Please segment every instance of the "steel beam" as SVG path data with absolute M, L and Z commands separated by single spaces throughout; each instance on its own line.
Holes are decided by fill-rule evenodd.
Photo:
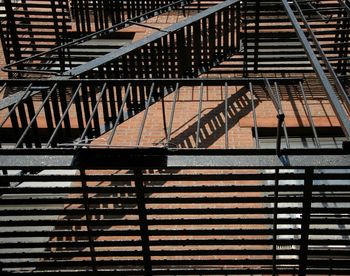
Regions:
M 343 150 L 335 149 L 309 150 L 295 149 L 281 150 L 281 155 L 277 156 L 274 150 L 228 150 L 192 149 L 175 151 L 164 148 L 152 148 L 148 149 L 136 148 L 132 149 L 98 148 L 79 148 L 81 149 L 64 150 L 42 149 L 14 149 L 10 150 L 0 149 L 0 169 L 45 169 L 50 168 L 59 169 L 96 169 L 100 168 L 109 169 L 158 168 L 176 169 L 179 168 L 203 168 L 252 169 L 305 168 L 309 167 L 316 168 L 350 168 L 350 154 Z
M 306 36 L 292 10 L 287 0 L 282 0 L 283 5 L 289 17 L 299 39 L 307 55 L 309 60 L 324 88 L 327 93 L 328 98 L 338 119 L 340 123 L 344 133 L 349 140 L 350 138 L 350 123 L 349 118 L 341 104 L 330 82 L 321 65 L 310 44 Z
M 124 21 L 107 28 L 79 38 L 60 46 L 56 47 L 44 52 L 39 53 L 23 59 L 17 59 L 17 61 L 3 67 L 1 70 L 5 72 L 13 73 L 17 73 L 21 72 L 26 73 L 36 73 L 44 75 L 54 75 L 57 73 L 44 70 L 27 70 L 21 69 L 25 63 L 33 60 L 37 58 L 58 52 L 68 50 L 69 52 L 69 47 L 77 45 L 91 39 L 97 38 L 101 36 L 107 35 L 116 31 L 127 27 L 133 24 L 133 22 L 141 22 L 153 16 L 157 15 L 175 8 L 178 6 L 186 4 L 192 1 L 187 0 L 179 0 L 169 4 L 165 5 L 161 7 L 155 8 L 150 11 L 134 17 L 130 19 Z M 20 69 L 11 69 L 16 66 Z
M 189 18 L 165 28 L 161 31 L 156 32 L 148 36 L 147 37 L 129 45 L 118 49 L 107 54 L 103 56 L 86 63 L 64 73 L 60 76 L 55 77 L 55 79 L 66 79 L 74 77 L 82 74 L 116 59 L 139 48 L 159 39 L 167 35 L 167 33 L 173 33 L 184 27 L 209 16 L 210 15 L 223 9 L 240 2 L 239 0 L 228 0 L 207 9 L 200 13 L 194 15 Z

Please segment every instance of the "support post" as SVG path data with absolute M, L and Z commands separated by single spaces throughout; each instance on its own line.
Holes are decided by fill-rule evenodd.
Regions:
M 142 178 L 142 170 L 135 170 L 134 175 L 135 173 L 135 184 L 137 201 L 139 218 L 140 226 L 141 238 L 142 248 L 142 252 L 144 264 L 144 270 L 145 275 L 152 275 L 151 256 L 150 251 L 149 238 L 147 218 L 145 200 L 145 193 L 144 186 Z
M 299 258 L 299 275 L 302 276 L 306 275 L 307 269 L 308 248 L 309 236 L 310 222 L 311 204 L 312 196 L 313 174 L 313 168 L 305 168 L 305 174 L 304 185 L 302 215 L 301 230 Z

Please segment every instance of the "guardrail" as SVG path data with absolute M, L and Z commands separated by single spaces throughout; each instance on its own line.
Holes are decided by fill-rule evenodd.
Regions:
M 222 132 L 228 142 L 229 127 L 236 119 L 232 107 L 235 98 L 229 97 L 228 92 L 229 88 L 242 86 L 246 87 L 242 96 L 237 96 L 246 108 L 254 112 L 256 102 L 253 87 L 268 87 L 268 99 L 273 102 L 279 114 L 279 130 L 282 130 L 284 117 L 280 106 L 279 89 L 285 85 L 301 85 L 302 79 L 274 78 L 269 79 L 259 78 L 238 78 L 234 79 L 159 79 L 137 80 L 128 79 L 118 80 L 41 80 L 12 80 L 0 81 L 4 89 L 19 91 L 0 102 L 0 113 L 2 117 L 0 124 L 0 129 L 8 132 L 0 139 L 0 143 L 6 143 L 6 139 L 12 138 L 13 147 L 54 147 L 60 146 L 80 147 L 89 143 L 94 139 L 109 131 L 109 137 L 106 141 L 106 146 L 111 145 L 119 124 L 143 111 L 143 120 L 138 128 L 138 136 L 133 145 L 140 146 L 142 135 L 150 106 L 159 101 L 174 91 L 174 96 L 169 121 L 166 122 L 164 112 L 156 116 L 163 116 L 164 129 L 167 143 L 170 141 L 171 128 L 178 95 L 186 91 L 186 87 L 197 90 L 199 95 L 198 102 L 196 141 L 195 147 L 201 147 L 200 136 L 203 94 L 205 87 L 214 87 L 219 91 L 224 91 L 225 96 L 222 100 L 225 123 Z M 280 139 L 283 131 L 279 131 L 277 135 Z M 288 138 L 286 128 L 283 135 Z M 253 125 L 257 128 L 256 118 Z M 313 119 L 310 114 L 309 119 L 311 123 Z M 305 97 L 305 104 L 307 107 L 307 101 Z M 228 143 L 224 145 L 228 149 Z M 256 130 L 257 140 L 259 140 Z
M 193 77 L 205 71 L 236 52 L 240 51 L 240 1 L 236 0 L 228 0 L 207 9 L 181 22 L 174 24 L 130 45 L 123 47 L 103 56 L 72 69 L 62 74 L 63 78 L 70 78 L 79 76 L 84 79 L 86 75 L 93 78 L 170 78 Z
M 23 77 L 23 74 L 29 74 L 32 76 L 38 73 L 40 76 L 47 75 L 56 75 L 72 68 L 73 64 L 72 58 L 74 47 L 80 46 L 85 42 L 91 41 L 92 39 L 105 38 L 117 31 L 133 24 L 138 23 L 160 14 L 176 8 L 182 7 L 192 2 L 192 0 L 179 0 L 177 1 L 171 1 L 171 3 L 149 10 L 108 27 L 100 29 L 92 33 L 85 34 L 84 36 L 74 40 L 52 48 L 52 49 L 35 54 L 25 58 L 20 56 L 16 58 L 17 61 L 3 67 L 2 70 L 18 77 Z M 84 9 L 79 16 L 86 17 L 86 11 Z M 18 46 L 15 52 L 20 53 L 20 47 Z M 82 24 L 88 24 L 85 20 Z M 76 23 L 80 26 L 80 21 Z M 130 14 L 134 14 L 134 12 L 130 12 Z M 89 57 L 85 57 L 88 61 Z M 99 12 L 96 16 L 100 15 Z M 113 1 L 116 3 L 119 1 Z
M 0 188 L 1 227 L 0 250 L 2 274 L 44 272 L 48 275 L 56 273 L 74 275 L 83 273 L 109 275 L 116 273 L 127 275 L 172 275 L 203 274 L 207 275 L 246 274 L 349 274 L 349 195 L 349 155 L 323 150 L 322 157 L 301 151 L 285 157 L 291 162 L 285 167 L 273 152 L 244 151 L 238 154 L 227 150 L 219 152 L 207 151 L 172 152 L 164 149 L 146 150 L 81 149 L 77 150 L 48 150 L 44 151 L 22 150 L 1 151 L 0 169 L 12 168 L 44 171 L 39 175 L 29 173 L 22 175 L 0 175 L 0 182 L 12 185 Z

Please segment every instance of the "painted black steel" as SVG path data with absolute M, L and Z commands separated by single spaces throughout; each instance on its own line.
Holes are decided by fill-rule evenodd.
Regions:
M 122 19 L 124 20 L 115 22 L 110 26 L 109 26 L 112 21 L 110 17 L 103 19 L 108 20 L 108 24 L 102 24 L 103 28 L 98 28 L 94 31 L 86 31 L 86 27 L 82 27 L 81 24 L 85 26 L 87 24 L 86 20 L 80 22 L 79 18 L 87 16 L 86 12 L 84 8 L 88 3 L 86 0 L 77 7 L 76 5 L 71 5 L 74 10 L 73 14 L 79 13 L 81 15 L 75 16 L 77 25 L 79 26 L 77 30 L 79 34 L 83 36 L 64 43 L 46 51 L 34 52 L 29 56 L 25 58 L 17 57 L 14 63 L 11 59 L 7 62 L 9 65 L 3 67 L 2 70 L 11 74 L 19 73 L 26 74 L 53 75 L 53 76 L 72 68 L 72 58 L 73 48 L 78 46 L 87 41 L 102 37 L 107 37 L 117 31 L 136 23 L 141 22 L 150 18 L 180 7 L 187 4 L 190 4 L 191 1 L 187 0 L 180 0 L 176 1 L 170 1 L 170 3 L 162 3 L 162 6 L 155 5 L 147 5 L 146 8 L 151 8 L 151 10 L 147 10 L 141 13 L 141 10 L 133 10 L 137 8 L 133 5 L 122 5 L 124 9 L 130 9 L 133 11 L 128 13 L 128 15 L 134 14 L 133 17 Z M 44 61 L 48 59 L 51 63 L 57 59 L 57 55 L 59 65 L 55 65 L 59 69 L 48 70 L 47 66 L 52 66 Z M 94 9 L 95 14 L 92 16 L 100 16 L 99 10 Z M 77 11 L 81 9 L 81 14 Z M 108 13 L 113 13 L 113 11 L 108 11 Z
M 202 111 L 202 104 L 205 86 L 209 87 L 216 86 L 222 87 L 227 92 L 228 87 L 239 85 L 256 85 L 269 83 L 266 79 L 253 78 L 233 79 L 175 79 L 121 80 L 14 80 L 6 82 L 7 89 L 23 87 L 22 91 L 0 102 L 0 110 L 9 109 L 5 114 L 0 126 L 7 131 L 15 142 L 14 148 L 27 147 L 78 147 L 89 144 L 94 139 L 110 131 L 106 143 L 101 143 L 105 146 L 111 146 L 118 127 L 124 121 L 144 111 L 143 118 L 139 127 L 139 133 L 133 146 L 141 146 L 141 138 L 146 123 L 149 107 L 160 99 L 175 91 L 176 98 L 182 87 L 191 86 L 199 86 L 199 96 L 197 117 L 196 148 L 200 143 L 200 135 Z M 302 79 L 271 79 L 277 84 L 298 84 Z M 226 105 L 226 120 L 224 132 L 227 147 L 229 137 L 228 128 L 228 110 Z M 174 97 L 173 107 L 168 128 L 172 125 L 174 118 L 174 110 L 176 101 Z M 7 137 L 3 137 L 0 141 L 5 144 Z M 169 131 L 164 138 L 169 140 Z M 227 104 L 227 94 L 223 102 Z M 41 101 L 36 99 L 41 94 Z M 275 95 L 270 95 L 275 101 Z M 35 97 L 35 107 L 32 101 Z M 169 141 L 165 144 L 170 147 Z M 43 135 L 38 135 L 40 130 Z M 38 126 L 40 117 L 40 129 Z M 27 107 L 28 113 L 24 112 Z
M 348 117 L 343 107 L 339 101 L 337 95 L 332 86 L 329 80 L 316 56 L 311 47 L 309 42 L 295 16 L 287 0 L 282 0 L 282 2 L 297 34 L 299 39 L 303 46 L 312 66 L 314 69 L 328 95 L 330 103 L 331 103 L 336 115 L 341 123 L 341 125 L 346 136 L 349 140 L 350 134 L 350 122 Z
M 324 68 L 313 54 L 315 49 L 308 42 L 287 1 L 244 1 L 228 0 L 134 44 L 77 67 L 53 80 L 0 80 L 2 86 L 18 93 L 1 100 L 0 109 L 4 114 L 0 128 L 9 128 L 15 138 L 14 149 L 0 149 L 0 233 L 0 268 L 2 275 L 36 273 L 43 275 L 238 275 L 298 275 L 350 274 L 349 212 L 350 151 L 348 140 L 338 149 L 320 148 L 321 144 L 301 78 L 251 78 L 189 79 L 207 71 L 235 54 L 244 56 L 244 76 L 261 72 L 266 60 L 260 50 L 280 46 L 264 44 L 259 33 L 272 10 L 279 16 L 284 5 L 315 70 L 319 75 L 347 138 L 350 132 L 348 117 L 324 73 Z M 315 149 L 290 149 L 280 88 L 295 86 L 302 100 L 317 145 Z M 74 15 L 84 33 L 108 27 L 112 16 L 104 10 L 109 5 L 121 4 L 138 14 L 150 9 L 156 14 L 155 5 L 167 6 L 168 1 L 131 1 L 123 2 L 73 0 L 76 10 Z M 229 147 L 230 135 L 235 135 L 230 129 L 230 120 L 236 119 L 230 114 L 229 89 L 234 86 L 245 89 L 247 105 L 251 107 L 256 149 L 233 149 Z M 181 88 L 192 87 L 197 91 L 198 105 L 194 148 L 178 148 L 170 143 Z M 201 126 L 204 122 L 203 113 L 204 90 L 209 94 L 212 86 L 219 86 L 224 93 L 222 104 L 224 120 L 222 130 L 225 140 L 223 149 L 201 149 Z M 259 89 L 267 92 L 265 98 L 273 103 L 278 115 L 276 149 L 260 149 L 257 109 Z M 163 100 L 170 92 L 174 94 L 168 123 L 165 117 L 164 100 L 162 105 L 165 142 L 151 147 L 141 147 L 142 138 L 152 103 Z M 123 149 L 113 141 L 121 123 L 142 112 L 143 116 L 134 145 Z M 323 12 L 339 13 L 338 8 L 316 8 L 317 2 L 302 12 L 318 12 L 317 22 L 328 23 L 335 19 L 323 16 Z M 104 143 L 89 143 L 104 134 L 108 137 Z M 65 47 L 59 47 L 61 68 L 67 68 L 62 61 Z M 339 59 L 344 60 L 345 49 L 339 50 Z M 282 148 L 282 131 L 288 148 Z M 113 26 L 88 38 L 113 30 Z M 38 125 L 39 115 L 42 119 L 44 127 Z M 267 4 L 274 3 L 272 9 L 267 11 Z M 40 135 L 41 128 L 45 128 L 45 135 Z M 56 33 L 61 27 L 55 22 Z M 138 17 L 137 24 L 146 18 Z M 134 24 L 132 20 L 122 24 Z M 297 1 L 306 4 L 311 1 Z M 285 42 L 294 41 L 288 37 Z
M 225 167 L 229 169 L 238 168 L 254 169 L 267 168 L 303 168 L 307 167 L 322 168 L 332 168 L 332 166 L 343 168 L 347 168 L 350 164 L 349 156 L 347 151 L 342 149 L 281 149 L 280 156 L 276 156 L 276 150 L 228 150 L 224 149 L 220 150 L 200 149 L 179 149 L 175 150 L 164 148 L 135 148 L 127 149 L 99 147 L 94 148 L 91 144 L 91 148 L 67 149 L 12 149 L 8 150 L 4 149 L 0 149 L 1 156 L 0 163 L 0 168 L 7 169 L 17 169 L 22 167 L 30 169 L 38 169 L 47 167 L 56 169 L 60 168 L 64 169 L 73 168 L 95 169 L 102 168 L 108 169 L 119 168 L 138 168 L 146 165 L 150 168 L 174 168 L 187 167 L 188 169 L 195 168 L 214 168 Z M 142 160 L 139 156 L 143 156 Z
M 66 169 L 77 169 L 80 174 L 68 175 L 64 172 L 55 173 L 54 180 L 57 186 L 31 187 L 0 187 L 1 238 L 0 249 L 1 263 L 4 274 L 31 273 L 78 275 L 82 273 L 93 275 L 127 274 L 140 275 L 185 275 L 189 273 L 213 275 L 235 274 L 239 275 L 265 273 L 278 275 L 289 274 L 318 274 L 326 272 L 340 274 L 348 273 L 350 269 L 348 259 L 348 240 L 339 238 L 348 235 L 349 218 L 344 214 L 349 212 L 348 200 L 349 186 L 344 184 L 350 177 L 344 169 L 350 167 L 338 150 L 324 150 L 336 158 L 342 160 L 342 164 L 332 161 L 323 168 L 330 167 L 333 171 L 318 171 L 319 165 L 307 150 L 299 154 L 306 162 L 288 168 L 299 169 L 285 172 L 272 167 L 266 158 L 276 155 L 273 150 L 266 155 L 260 155 L 258 150 L 248 150 L 242 155 L 251 159 L 266 159 L 259 171 L 250 164 L 247 168 L 240 165 L 232 150 L 222 150 L 233 166 L 227 167 L 219 159 L 203 173 L 202 167 L 189 167 L 186 160 L 176 168 L 181 172 L 173 173 L 170 159 L 177 154 L 181 155 L 181 160 L 187 159 L 183 151 L 176 153 L 162 149 L 124 151 L 111 149 L 51 150 L 22 150 L 0 150 L 1 154 L 20 154 L 24 158 L 30 152 L 35 155 L 48 153 L 75 154 L 74 162 L 66 164 Z M 0 183 L 19 181 L 52 184 L 53 174 L 0 175 Z M 125 175 L 117 172 L 126 167 L 118 161 L 134 154 L 141 162 L 130 167 Z M 159 158 L 160 153 L 167 157 L 168 161 L 161 171 L 155 170 L 149 157 Z M 192 152 L 209 154 L 206 159 L 225 158 L 216 151 L 204 151 L 193 149 Z M 101 165 L 99 156 L 105 156 L 115 174 L 106 172 L 106 167 Z M 47 168 L 59 155 L 45 163 L 36 163 L 37 168 Z M 58 187 L 63 182 L 75 182 L 70 187 Z M 22 157 L 17 166 L 27 167 Z M 86 156 L 90 156 L 89 162 L 85 162 Z M 2 158 L 0 168 L 5 167 Z M 16 227 L 16 231 L 11 231 L 10 227 Z M 339 245 L 347 246 L 340 250 Z M 300 185 L 296 180 L 304 182 Z
M 154 78 L 161 77 L 166 78 L 196 76 L 202 71 L 206 71 L 219 61 L 224 59 L 234 52 L 239 50 L 239 45 L 235 45 L 233 38 L 237 30 L 235 24 L 230 24 L 229 30 L 225 33 L 221 33 L 219 38 L 215 32 L 216 28 L 223 28 L 217 23 L 215 18 L 221 16 L 227 16 L 223 20 L 230 22 L 231 13 L 227 14 L 227 11 L 235 10 L 239 5 L 239 1 L 235 0 L 229 0 L 218 4 L 188 18 L 183 21 L 174 24 L 143 39 L 124 47 L 123 47 L 63 73 L 61 78 L 68 78 L 87 75 L 94 75 L 94 70 L 98 69 L 104 72 L 113 72 L 113 74 L 107 77 L 104 74 L 99 76 L 100 78 L 133 78 L 142 75 L 148 78 Z M 138 70 L 127 70 L 128 65 L 139 60 L 138 53 L 143 52 L 143 58 L 148 61 L 144 63 L 145 67 L 149 67 L 148 71 L 141 71 L 144 66 L 137 66 Z M 201 38 L 199 34 L 190 28 L 199 25 L 206 30 L 202 32 Z M 220 46 L 221 40 L 230 41 L 226 48 Z M 161 66 L 165 61 L 171 65 L 169 73 L 167 67 Z M 153 54 L 155 45 L 160 45 L 159 51 Z M 169 48 L 172 52 L 171 55 L 166 55 L 164 51 Z M 203 48 L 204 52 L 199 54 L 197 51 Z M 123 62 L 123 66 L 118 66 L 119 61 Z M 185 28 L 190 31 L 185 35 Z M 194 56 L 190 54 L 193 50 L 195 52 Z M 198 39 L 192 39 L 195 35 Z M 166 43 L 168 41 L 172 42 L 170 44 Z

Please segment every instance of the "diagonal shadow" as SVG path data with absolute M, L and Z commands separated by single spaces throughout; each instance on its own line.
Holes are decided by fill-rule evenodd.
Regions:
M 200 124 L 199 144 L 198 145 L 199 148 L 208 148 L 214 144 L 220 138 L 225 135 L 225 101 L 219 104 L 208 113 L 201 117 Z M 228 108 L 228 130 L 232 129 L 239 121 L 242 118 L 249 114 L 252 110 L 251 101 L 248 95 L 249 91 L 244 87 L 237 92 L 229 97 L 227 98 Z M 171 138 L 171 142 L 181 148 L 194 148 L 196 137 L 198 120 L 196 121 L 184 131 L 175 137 Z M 255 99 L 255 107 L 259 102 Z

